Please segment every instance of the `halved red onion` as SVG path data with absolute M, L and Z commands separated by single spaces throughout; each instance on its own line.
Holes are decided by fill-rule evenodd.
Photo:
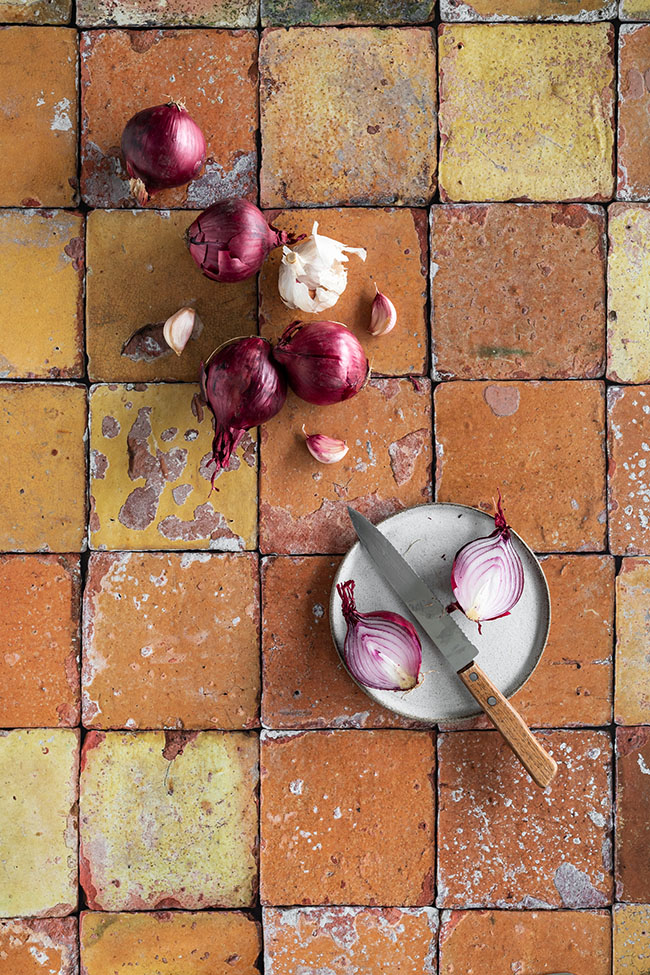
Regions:
M 205 162 L 206 144 L 202 131 L 189 114 L 182 103 L 172 102 L 141 110 L 128 121 L 122 134 L 121 145 L 128 173 L 131 178 L 131 189 L 139 204 L 144 205 L 152 194 L 160 190 L 184 185 L 198 176 Z
M 329 405 L 343 401 L 357 394 L 366 383 L 370 371 L 369 364 L 362 346 L 354 334 L 344 324 L 328 321 L 312 321 L 305 323 L 296 320 L 286 328 L 274 350 L 273 356 L 286 370 L 290 386 L 299 397 L 314 405 Z
M 506 522 L 499 495 L 495 517 L 495 531 L 488 536 L 478 538 L 466 544 L 456 553 L 451 574 L 451 585 L 455 600 L 448 609 L 459 609 L 471 620 L 477 623 L 481 633 L 481 623 L 508 615 L 521 597 L 524 586 L 524 568 L 520 557 L 514 547 L 509 527 Z
M 355 582 L 351 580 L 336 586 L 342 602 L 342 611 L 347 624 L 347 629 L 343 650 L 345 663 L 352 676 L 362 685 L 376 689 L 409 691 L 421 682 L 422 649 L 418 635 L 413 625 L 403 617 L 390 611 L 378 611 L 362 614 L 357 611 L 354 598 Z

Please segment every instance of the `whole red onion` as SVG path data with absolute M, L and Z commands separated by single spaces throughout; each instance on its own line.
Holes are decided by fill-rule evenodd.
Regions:
M 289 384 L 296 394 L 309 403 L 320 405 L 328 405 L 340 402 L 354 396 L 365 384 L 369 375 L 369 364 L 359 341 L 345 325 L 329 321 L 313 321 L 306 323 L 295 321 L 287 327 L 273 352 L 274 359 L 286 369 Z
M 231 198 L 214 204 L 201 213 L 189 228 L 186 235 L 190 254 L 205 276 L 213 280 L 224 282 L 236 282 L 248 278 L 258 271 L 271 250 L 283 244 L 293 244 L 305 236 L 295 237 L 285 231 L 279 231 L 269 225 L 261 211 L 252 203 L 242 198 Z
M 213 486 L 216 474 L 228 464 L 231 455 L 241 440 L 245 431 L 270 419 L 277 414 L 285 402 L 287 390 L 285 379 L 281 369 L 272 361 L 270 343 L 261 337 L 251 336 L 230 341 L 219 348 L 208 361 L 207 367 L 201 366 L 201 381 L 204 397 L 215 418 L 215 433 L 213 441 L 213 457 L 216 467 L 212 480 Z
M 199 175 L 205 161 L 206 145 L 202 131 L 189 114 L 182 103 L 170 102 L 140 111 L 128 121 L 122 135 L 121 146 L 126 162 L 127 171 L 132 180 L 131 190 L 140 204 L 146 203 L 149 197 L 159 190 L 184 185 Z

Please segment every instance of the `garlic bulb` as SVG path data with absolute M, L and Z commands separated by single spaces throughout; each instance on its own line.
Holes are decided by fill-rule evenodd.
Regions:
M 288 308 L 311 313 L 319 313 L 333 306 L 345 289 L 347 282 L 347 252 L 357 255 L 362 261 L 366 260 L 366 249 L 348 246 L 328 237 L 318 234 L 318 222 L 314 222 L 311 235 L 291 249 L 285 245 L 279 272 L 278 286 L 281 299 Z

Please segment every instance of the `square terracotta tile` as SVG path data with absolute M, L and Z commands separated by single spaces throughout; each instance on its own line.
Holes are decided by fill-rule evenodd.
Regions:
M 79 26 L 154 27 L 194 26 L 242 28 L 256 26 L 259 0 L 192 0 L 188 3 L 181 0 L 169 0 L 164 6 L 154 0 L 130 0 L 116 4 L 111 0 L 79 0 L 77 7 L 77 22 Z
M 0 210 L 0 309 L 4 321 L 12 324 L 3 331 L 0 358 L 0 375 L 4 378 L 80 378 L 85 374 L 83 331 L 84 220 L 80 214 L 60 211 Z
M 650 963 L 650 905 L 627 905 L 617 904 L 613 910 L 613 975 L 644 975 Z
M 350 245 L 365 247 L 368 255 L 365 263 L 352 254 L 348 263 L 348 286 L 336 304 L 325 312 L 311 314 L 286 308 L 278 293 L 278 270 L 282 256 L 281 248 L 274 250 L 263 266 L 260 277 L 260 332 L 274 342 L 289 324 L 299 318 L 306 321 L 331 318 L 347 324 L 360 340 L 376 374 L 391 375 L 422 374 L 428 371 L 426 310 L 427 304 L 427 261 L 428 251 L 426 210 L 401 208 L 348 208 L 293 211 L 271 211 L 267 216 L 275 227 L 310 234 L 314 221 L 318 221 L 320 233 Z M 395 302 L 398 318 L 396 326 L 388 335 L 374 337 L 368 334 L 375 285 Z
M 470 0 L 440 0 L 440 11 L 442 20 L 451 22 L 463 21 L 529 21 L 540 20 L 589 22 L 616 17 L 616 0 Z
M 198 381 L 200 365 L 218 346 L 228 339 L 255 332 L 257 328 L 257 293 L 255 277 L 236 284 L 215 283 L 202 275 L 189 254 L 183 235 L 197 214 L 190 211 L 91 211 L 88 220 L 88 274 L 86 284 L 86 323 L 90 378 L 97 381 L 130 381 L 173 380 Z M 183 306 L 195 307 L 204 326 L 200 336 L 191 339 L 180 357 L 172 352 L 151 360 L 143 353 L 134 359 L 121 354 L 122 347 L 137 329 L 149 324 L 166 321 L 169 316 Z
M 70 729 L 0 731 L 0 862 L 3 866 L 3 881 L 0 887 L 0 917 L 32 916 L 41 917 L 62 917 L 75 911 L 77 906 L 77 813 L 79 749 L 79 731 Z
M 344 31 L 334 28 L 307 27 L 284 30 L 270 28 L 263 33 L 260 48 L 260 98 L 262 142 L 261 201 L 266 207 L 337 205 L 421 205 L 429 202 L 436 187 L 436 68 L 434 37 L 430 28 L 350 28 Z
M 611 975 L 611 921 L 609 913 L 604 911 L 444 911 L 440 935 L 440 975 L 453 975 L 460 972 L 483 974 L 502 972 L 524 973 L 540 971 L 540 963 L 548 971 L 565 969 L 577 975 Z
M 647 336 L 647 324 L 650 314 L 650 205 L 612 204 L 608 211 L 609 248 L 608 263 L 608 378 L 618 382 L 642 383 L 650 381 L 650 342 Z
M 607 906 L 612 902 L 613 886 L 611 855 L 611 739 L 606 731 L 559 731 L 537 732 L 537 737 L 559 763 L 557 777 L 545 791 L 538 790 L 497 731 L 454 732 L 440 736 L 438 746 L 439 777 L 438 856 L 437 903 L 439 907 L 532 909 L 539 908 L 587 909 Z
M 220 555 L 204 553 L 92 553 L 89 564 L 84 599 L 83 722 L 86 727 L 119 728 L 235 729 L 257 726 L 260 687 L 258 566 L 256 555 Z
M 258 816 L 256 794 L 258 779 L 258 741 L 256 735 L 240 732 L 91 732 L 87 735 L 83 746 L 80 791 L 80 878 L 89 908 L 113 911 L 151 910 L 173 908 L 194 910 L 212 907 L 248 907 L 253 904 L 257 886 L 257 850 Z
M 614 74 L 612 25 L 537 24 L 475 25 L 441 25 L 439 44 L 441 150 L 439 172 L 441 199 L 454 201 L 525 200 L 608 200 L 613 194 L 613 96 Z
M 76 556 L 28 555 L 0 555 L 0 603 L 3 607 L 0 620 L 0 722 L 3 727 L 36 727 L 73 726 L 79 723 L 80 704 L 79 649 L 80 609 L 80 559 Z
M 125 31 L 113 30 L 81 33 L 81 87 L 82 91 L 81 184 L 83 200 L 92 207 L 135 206 L 120 149 L 121 134 L 127 121 L 144 106 L 160 104 L 171 98 L 182 99 L 207 139 L 206 165 L 202 175 L 186 186 L 156 193 L 150 203 L 153 208 L 170 207 L 204 208 L 219 199 L 236 196 L 255 198 L 257 190 L 257 35 L 254 31 L 180 30 Z
M 626 21 L 647 21 L 650 17 L 650 3 L 646 0 L 619 0 L 618 15 L 621 20 Z
M 605 417 L 604 384 L 594 381 L 575 382 L 530 382 L 508 383 L 454 382 L 438 386 L 435 393 L 437 467 L 436 472 L 436 500 L 463 503 L 493 511 L 492 499 L 500 488 L 509 523 L 535 551 L 591 551 L 605 548 L 606 517 L 604 436 Z
M 617 900 L 631 902 L 650 903 L 650 727 L 627 727 L 616 729 L 616 766 L 617 770 L 616 805 L 616 888 Z
M 330 0 L 261 0 L 261 12 L 263 26 L 276 25 L 284 26 L 301 25 L 321 26 L 334 25 L 360 25 L 364 24 L 379 25 L 413 24 L 424 23 L 433 20 L 435 9 L 435 0 L 339 0 L 335 3 Z
M 0 383 L 0 457 L 5 473 L 0 490 L 0 509 L 3 513 L 0 529 L 0 551 L 28 551 L 79 552 L 85 547 L 86 493 L 86 437 L 87 421 L 86 388 L 80 385 L 45 383 L 22 384 Z
M 633 387 L 609 386 L 608 391 L 608 445 L 609 543 L 612 554 L 623 555 L 650 554 L 650 483 L 646 474 L 647 455 L 650 451 L 650 386 L 637 386 Z
M 31 920 L 20 918 L 0 922 L 0 975 L 43 975 L 44 965 L 49 975 L 78 975 L 78 923 L 76 917 Z
M 45 24 L 60 25 L 70 23 L 72 11 L 72 0 L 22 0 L 18 3 L 13 0 L 4 0 L 0 4 L 0 19 L 1 23 L 32 24 L 38 25 Z
M 435 749 L 433 732 L 383 731 L 263 732 L 261 776 L 261 897 L 263 905 L 292 905 L 333 904 L 425 906 L 433 900 L 434 870 L 434 791 Z
M 263 693 L 262 700 L 262 722 L 266 728 L 283 729 L 391 727 L 413 727 L 414 723 L 400 717 L 375 703 L 355 685 L 341 664 L 333 644 L 329 626 L 329 600 L 332 583 L 341 559 L 325 556 L 279 557 L 264 559 L 262 568 L 263 617 L 262 638 Z
M 94 385 L 90 395 L 91 424 L 90 541 L 93 549 L 189 549 L 206 548 L 235 551 L 256 545 L 257 497 L 256 441 L 245 436 L 227 471 L 220 474 L 211 493 L 210 483 L 213 467 L 209 466 L 213 429 L 210 412 L 197 401 L 198 386 L 193 384 Z
M 629 725 L 650 723 L 650 671 L 648 667 L 648 648 L 650 644 L 650 621 L 647 610 L 650 593 L 650 560 L 639 558 L 624 558 L 616 582 L 616 662 L 615 719 L 618 724 Z
M 618 151 L 618 198 L 626 200 L 642 200 L 650 197 L 650 136 L 647 119 L 650 108 L 650 85 L 648 81 L 650 69 L 650 25 L 621 25 L 619 40 L 619 101 L 617 147 Z M 650 10 L 646 1 L 645 10 Z
M 290 393 L 282 413 L 261 428 L 260 541 L 262 551 L 293 554 L 345 552 L 355 537 L 346 511 L 350 504 L 375 521 L 408 507 L 431 499 L 431 394 L 429 380 L 417 380 L 417 388 L 407 380 L 381 379 L 371 381 L 358 395 L 342 403 L 323 409 L 306 403 Z M 304 423 L 307 433 L 323 433 L 345 440 L 350 451 L 340 463 L 322 466 L 307 451 L 301 430 Z M 287 492 L 287 470 L 292 472 L 292 490 Z
M 219 975 L 223 972 L 235 975 L 259 975 L 256 961 L 261 949 L 261 936 L 258 923 L 240 912 L 189 912 L 168 911 L 139 913 L 107 913 L 81 912 L 80 921 L 82 975 L 112 975 L 120 969 L 155 975 L 167 968 L 188 975 Z
M 613 675 L 612 637 L 614 626 L 615 561 L 608 555 L 548 555 L 540 560 L 551 594 L 551 624 L 548 641 L 537 667 L 522 689 L 512 696 L 511 701 L 530 727 L 608 726 L 612 719 Z M 482 716 L 468 721 L 458 722 L 448 728 L 493 728 L 487 717 Z
M 316 907 L 283 909 L 265 908 L 263 912 L 266 975 L 294 975 L 298 972 L 339 972 L 354 973 L 389 972 L 393 975 L 437 975 L 437 946 L 438 912 L 431 908 L 396 908 Z
M 3 149 L 0 159 L 0 206 L 43 207 L 64 207 L 74 205 L 77 197 L 77 75 L 78 51 L 76 30 L 63 28 L 21 27 L 5 27 L 0 30 L 0 62 L 2 69 L 3 110 L 0 116 L 0 139 Z
M 434 373 L 438 379 L 456 378 L 471 379 L 587 378 L 603 375 L 605 352 L 605 218 L 602 208 L 589 205 L 564 205 L 480 204 L 434 206 L 431 211 L 432 255 L 432 345 Z

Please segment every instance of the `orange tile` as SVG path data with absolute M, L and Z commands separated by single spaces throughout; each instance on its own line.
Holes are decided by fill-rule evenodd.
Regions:
M 617 904 L 613 910 L 613 975 L 642 975 L 647 972 L 650 959 L 650 905 L 627 905 Z
M 78 923 L 75 917 L 31 920 L 20 918 L 0 922 L 0 975 L 43 975 L 45 965 L 48 975 L 78 975 Z
M 650 456 L 650 386 L 609 386 L 608 391 L 608 440 L 609 542 L 611 553 L 618 555 L 635 555 L 650 554 L 650 483 L 646 473 L 648 460 Z
M 628 902 L 650 903 L 650 727 L 628 727 L 616 729 L 616 887 L 617 900 Z
M 650 104 L 650 24 L 622 25 L 619 38 L 619 97 L 618 128 L 618 198 L 625 200 L 645 200 L 650 196 L 650 135 L 648 131 L 648 115 Z
M 0 63 L 2 70 L 3 111 L 0 115 L 0 139 L 3 149 L 0 159 L 0 206 L 44 207 L 65 207 L 75 204 L 77 193 L 77 67 L 78 55 L 76 31 L 65 28 L 21 27 L 3 28 L 0 32 Z
M 270 975 L 295 975 L 299 972 L 324 973 L 344 972 L 351 975 L 389 972 L 393 975 L 436 975 L 438 912 L 431 908 L 401 908 L 316 907 L 284 909 L 265 908 L 263 912 L 266 972 Z
M 259 613 L 257 557 L 253 555 L 110 553 L 92 553 L 88 570 L 84 600 L 83 721 L 86 728 L 245 728 L 257 725 L 259 690 Z
M 650 644 L 650 620 L 648 616 L 648 598 L 650 594 L 650 560 L 639 558 L 624 558 L 616 582 L 616 662 L 615 721 L 626 726 L 650 722 L 650 671 L 648 667 L 648 648 Z
M 432 903 L 434 879 L 434 736 L 431 732 L 387 731 L 267 732 L 263 734 L 261 773 L 261 900 L 266 905 L 338 904 L 420 906 Z
M 506 203 L 433 206 L 432 211 L 432 345 L 434 368 L 439 378 L 481 379 L 588 378 L 603 375 L 605 354 L 605 221 L 603 208 L 574 204 L 527 205 Z
M 263 611 L 262 645 L 263 671 L 262 721 L 265 727 L 281 729 L 391 727 L 413 727 L 413 723 L 394 714 L 375 703 L 356 686 L 343 667 L 334 647 L 329 626 L 329 601 L 332 582 L 341 559 L 324 556 L 277 557 L 264 560 L 262 571 Z
M 0 510 L 4 511 L 0 529 L 0 550 L 27 551 L 80 552 L 86 546 L 86 435 L 87 423 L 86 390 L 82 385 L 45 383 L 22 384 L 0 383 L 0 454 L 6 473 L 0 488 Z
M 282 256 L 282 248 L 275 249 L 263 266 L 260 277 L 260 332 L 274 342 L 289 324 L 296 320 L 334 320 L 347 324 L 361 341 L 375 373 L 385 375 L 423 374 L 427 372 L 427 329 L 426 324 L 428 243 L 425 211 L 416 209 L 388 209 L 349 208 L 345 209 L 318 209 L 268 212 L 267 217 L 274 226 L 297 233 L 311 233 L 314 220 L 319 222 L 319 232 L 349 245 L 364 247 L 368 255 L 364 264 L 357 256 L 349 255 L 347 288 L 333 307 L 316 315 L 287 309 L 280 298 L 278 290 L 278 270 Z M 396 304 L 398 322 L 388 335 L 373 337 L 368 334 L 372 303 L 375 296 L 375 285 Z
M 80 590 L 80 559 L 75 556 L 28 555 L 0 555 L 0 602 L 4 608 L 0 621 L 0 720 L 3 727 L 38 727 L 73 726 L 79 723 L 80 705 L 79 668 Z
M 89 376 L 94 380 L 142 382 L 156 380 L 198 381 L 200 365 L 223 341 L 256 331 L 257 290 L 255 277 L 233 284 L 216 283 L 203 276 L 188 253 L 183 234 L 197 213 L 192 211 L 127 211 L 91 211 L 88 220 L 88 273 L 86 285 L 86 319 Z M 151 323 L 162 322 L 184 305 L 196 308 L 204 328 L 197 338 L 192 337 L 180 357 L 171 351 L 154 361 L 137 360 L 121 355 L 123 345 L 137 329 Z
M 436 475 L 436 500 L 464 503 L 492 511 L 492 500 L 501 489 L 508 521 L 536 552 L 599 550 L 605 548 L 605 527 L 604 384 L 593 381 L 512 383 L 456 382 L 440 385 L 435 392 L 437 466 Z
M 342 403 L 325 408 L 312 406 L 290 393 L 282 412 L 261 429 L 260 534 L 262 551 L 279 553 L 344 552 L 354 539 L 346 508 L 350 504 L 375 521 L 431 498 L 431 393 L 429 380 L 416 380 L 417 389 L 406 379 L 373 379 L 358 395 Z M 331 465 L 321 465 L 307 451 L 301 429 L 304 424 L 308 433 L 323 433 L 346 441 L 350 450 L 341 462 Z M 292 472 L 292 490 L 287 492 L 287 470 Z
M 189 112 L 203 130 L 207 144 L 206 166 L 201 176 L 186 186 L 156 193 L 149 205 L 155 208 L 168 207 L 204 208 L 218 199 L 234 196 L 256 197 L 257 148 L 257 36 L 254 31 L 174 30 L 128 31 L 110 30 L 81 33 L 81 83 L 82 91 L 81 184 L 83 200 L 91 206 L 134 206 L 120 149 L 121 134 L 127 121 L 139 110 L 174 98 L 184 101 Z
M 439 819 L 438 906 L 464 908 L 490 907 L 515 909 L 556 908 L 587 909 L 610 905 L 613 892 L 611 853 L 611 739 L 606 731 L 562 731 L 537 732 L 538 738 L 559 763 L 557 777 L 545 791 L 538 790 L 497 731 L 452 732 L 439 737 Z

